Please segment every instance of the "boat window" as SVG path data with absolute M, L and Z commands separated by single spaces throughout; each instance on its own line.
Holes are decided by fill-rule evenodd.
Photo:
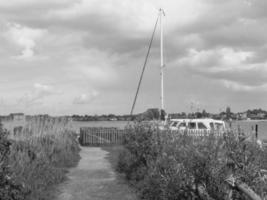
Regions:
M 211 121 L 210 126 L 211 130 L 214 130 L 214 125 Z
M 170 125 L 173 127 L 176 127 L 178 123 L 179 122 L 174 122 Z
M 181 122 L 178 127 L 179 128 L 186 128 L 186 123 L 185 122 Z
M 191 129 L 196 129 L 196 123 L 194 122 L 189 122 L 188 124 L 188 128 Z
M 216 130 L 220 130 L 223 129 L 223 124 L 221 123 L 215 123 Z
M 198 122 L 198 129 L 207 129 L 206 124 L 205 126 L 202 122 Z

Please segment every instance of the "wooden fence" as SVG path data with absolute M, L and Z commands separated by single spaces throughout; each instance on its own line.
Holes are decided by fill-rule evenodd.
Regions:
M 122 144 L 123 140 L 123 135 L 125 132 L 126 131 L 117 128 L 109 127 L 83 127 L 81 128 L 80 129 L 80 135 L 79 140 L 81 145 L 84 146 L 98 146 L 111 145 Z
M 122 144 L 123 140 L 123 135 L 125 134 L 125 130 L 120 129 L 113 127 L 83 127 L 81 128 L 80 129 L 80 133 L 79 140 L 81 145 L 86 146 L 98 146 L 111 145 Z M 186 129 L 188 130 L 170 131 L 174 134 L 185 134 L 192 137 L 203 137 L 207 136 L 211 134 L 215 135 L 217 137 L 221 137 L 223 136 L 223 132 L 216 131 L 200 130 L 194 130 Z

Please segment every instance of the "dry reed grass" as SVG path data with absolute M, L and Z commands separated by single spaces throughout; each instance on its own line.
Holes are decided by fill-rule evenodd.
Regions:
M 9 138 L 12 142 L 9 158 L 9 164 L 15 178 L 18 182 L 22 183 L 29 192 L 27 199 L 50 199 L 51 197 L 47 196 L 47 191 L 53 186 L 63 181 L 65 177 L 66 169 L 75 165 L 79 159 L 79 147 L 74 130 L 69 119 L 68 118 L 34 117 L 26 122 L 25 126 L 10 131 Z

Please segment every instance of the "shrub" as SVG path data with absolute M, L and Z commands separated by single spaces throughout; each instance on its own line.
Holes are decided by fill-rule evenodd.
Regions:
M 24 127 L 19 131 L 17 130 L 16 134 L 10 133 L 9 137 L 13 143 L 10 147 L 10 152 L 8 158 L 8 162 L 11 170 L 14 175 L 16 181 L 24 184 L 25 188 L 29 191 L 26 198 L 30 200 L 46 199 L 50 199 L 51 197 L 47 195 L 50 188 L 64 180 L 67 168 L 75 166 L 80 158 L 79 155 L 79 146 L 74 132 L 71 128 L 68 121 L 55 118 L 48 118 L 44 119 L 34 118 Z
M 229 194 L 234 199 L 244 199 L 248 198 L 236 190 L 232 190 L 225 181 L 230 176 L 236 177 L 238 181 L 245 183 L 258 194 L 263 197 L 266 195 L 267 189 L 265 180 L 260 169 L 267 169 L 266 160 L 266 150 L 259 148 L 256 143 L 244 140 L 238 137 L 232 132 L 225 133 L 223 137 L 217 137 L 211 133 L 209 136 L 198 137 L 194 137 L 166 131 L 164 132 L 160 131 L 154 126 L 145 125 L 141 123 L 129 128 L 125 136 L 124 149 L 119 157 L 117 168 L 118 171 L 124 173 L 131 184 L 135 186 L 140 193 L 141 198 L 146 199 L 166 200 L 173 199 L 203 199 L 205 195 L 215 199 L 229 199 Z
M 15 180 L 11 172 L 10 168 L 8 164 L 8 157 L 10 153 L 10 147 L 11 143 L 7 138 L 7 132 L 3 129 L 1 123 L 0 126 L 0 199 L 7 200 L 21 200 L 25 198 L 27 192 L 26 190 L 21 183 L 15 181 Z
M 129 180 L 138 182 L 139 180 L 143 180 L 150 161 L 154 160 L 157 157 L 160 150 L 155 148 L 157 143 L 154 132 L 154 128 L 148 125 L 143 125 L 145 124 L 139 125 L 138 124 L 133 128 L 129 128 L 124 138 L 124 144 L 125 150 L 121 153 L 120 158 L 118 162 L 117 168 L 119 172 L 126 172 L 126 178 Z

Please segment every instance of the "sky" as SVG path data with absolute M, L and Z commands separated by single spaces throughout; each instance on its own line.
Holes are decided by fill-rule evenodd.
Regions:
M 166 14 L 163 19 L 164 41 L 164 58 L 165 62 L 164 77 L 165 108 L 168 113 L 181 112 L 193 112 L 204 109 L 210 112 L 219 112 L 230 106 L 232 111 L 243 111 L 253 108 L 260 108 L 267 109 L 267 12 L 267 1 L 260 0 L 122 0 L 5 0 L 0 0 L 0 114 L 6 114 L 13 112 L 23 112 L 29 114 L 45 113 L 53 115 L 86 114 L 129 114 L 131 107 L 150 39 L 157 16 L 159 8 L 163 8 Z M 142 112 L 148 108 L 160 107 L 160 31 L 158 26 L 136 105 L 135 113 Z

